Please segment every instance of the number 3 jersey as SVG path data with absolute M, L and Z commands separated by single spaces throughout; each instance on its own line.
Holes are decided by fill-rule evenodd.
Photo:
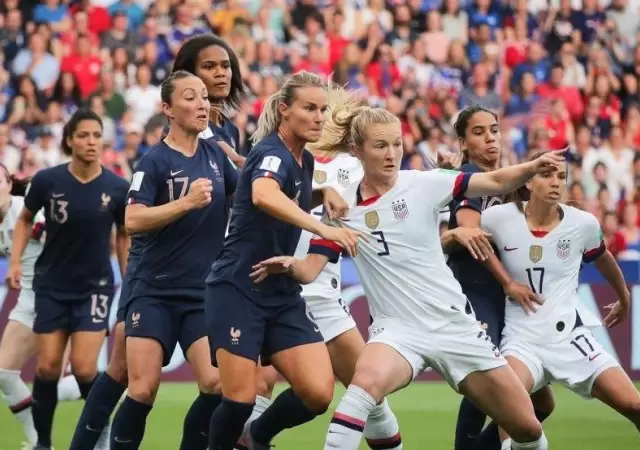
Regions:
M 343 196 L 353 185 L 357 186 L 361 181 L 363 174 L 361 163 L 357 158 L 346 154 L 339 154 L 335 158 L 327 160 L 320 158 L 315 158 L 313 185 L 313 190 L 329 187 L 334 189 Z M 341 287 L 341 278 L 340 267 L 339 263 L 328 263 L 324 269 L 313 283 L 302 286 L 302 297 L 319 297 L 325 299 L 334 299 L 340 297 Z M 303 229 L 294 257 L 303 258 L 307 254 L 312 234 Z M 324 207 L 320 206 L 310 211 L 313 216 L 320 220 L 324 213 Z
M 464 196 L 471 174 L 441 170 L 424 171 L 401 171 L 394 187 L 383 195 L 362 201 L 359 194 L 359 184 L 354 184 L 345 193 L 345 199 L 350 208 L 347 217 L 339 221 L 330 222 L 323 218 L 329 224 L 362 232 L 367 240 L 360 240 L 355 264 L 365 291 L 372 316 L 376 319 L 388 317 L 419 326 L 426 330 L 434 330 L 453 322 L 469 320 L 470 308 L 460 286 L 447 265 L 440 244 L 438 212 L 454 198 L 460 199 Z M 341 250 L 334 242 L 313 238 L 309 252 L 325 255 L 333 262 L 337 261 Z
M 492 207 L 484 211 L 481 217 L 482 228 L 491 233 L 494 241 L 500 252 L 502 264 L 514 280 L 531 288 L 545 303 L 528 316 L 519 304 L 507 300 L 506 304 L 504 336 L 516 336 L 526 341 L 545 342 L 558 342 L 568 337 L 579 319 L 577 311 L 579 300 L 577 292 L 581 263 L 593 261 L 605 251 L 605 247 L 600 226 L 596 218 L 591 214 L 566 205 L 559 205 L 563 220 L 550 232 L 530 231 L 525 215 L 512 203 Z

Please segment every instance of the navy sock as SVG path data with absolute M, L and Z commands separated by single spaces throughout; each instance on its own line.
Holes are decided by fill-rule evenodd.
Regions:
M 82 399 L 86 400 L 89 396 L 89 394 L 94 384 L 98 378 L 98 376 L 96 376 L 91 381 L 87 382 L 84 382 L 80 381 L 76 376 L 76 380 L 78 384 L 81 396 Z
M 195 399 L 185 417 L 183 428 L 183 433 L 180 450 L 206 450 L 208 445 L 208 436 L 209 426 L 213 413 L 220 403 L 222 399 L 221 394 L 209 394 L 200 392 L 200 395 Z
M 455 450 L 472 450 L 476 448 L 476 442 L 482 432 L 486 419 L 486 414 L 476 406 L 473 402 L 466 398 L 463 398 L 460 405 L 456 426 L 455 441 Z
M 500 437 L 498 431 L 498 426 L 495 422 L 491 422 L 480 435 L 476 443 L 477 449 L 484 450 L 500 450 L 501 444 Z M 536 410 L 534 410 L 536 417 L 541 424 L 545 419 L 549 417 L 550 414 Z
M 52 380 L 46 380 L 36 376 L 33 383 L 33 390 L 32 395 L 33 401 L 32 410 L 32 414 L 34 422 L 34 426 L 38 435 L 38 442 L 41 446 L 48 447 L 52 447 L 52 428 L 54 415 L 58 400 L 57 391 L 58 379 Z
M 81 416 L 77 425 L 69 450 L 78 450 L 93 449 L 97 443 L 103 429 L 107 424 L 109 419 L 119 400 L 127 387 L 117 382 L 105 372 L 98 377 L 92 387 L 84 406 Z
M 139 402 L 127 396 L 118 410 L 114 418 L 112 426 L 110 448 L 112 450 L 131 450 L 138 449 L 143 439 L 146 423 L 146 419 L 153 406 L 151 405 Z
M 273 402 L 262 415 L 253 422 L 251 426 L 251 434 L 253 439 L 259 443 L 268 445 L 277 434 L 286 429 L 298 426 L 310 421 L 319 414 L 307 407 L 291 388 L 289 388 L 281 393 Z
M 222 397 L 221 401 L 211 417 L 209 431 L 209 450 L 233 450 L 243 431 L 244 425 L 250 416 L 254 408 L 254 404 L 236 402 Z

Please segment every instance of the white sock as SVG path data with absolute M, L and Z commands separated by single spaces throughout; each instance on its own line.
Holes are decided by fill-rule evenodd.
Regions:
M 272 404 L 272 400 L 268 398 L 260 396 L 257 396 L 254 408 L 251 415 L 247 421 L 247 425 L 252 422 L 262 415 L 267 408 Z
M 382 448 L 392 450 L 402 450 L 403 446 L 399 430 L 399 426 L 396 418 L 389 406 L 386 397 L 383 402 L 373 408 L 367 420 L 364 431 L 364 435 L 370 448 Z
M 31 411 L 32 399 L 30 390 L 21 378 L 19 371 L 0 370 L 0 390 L 8 404 L 10 409 L 14 415 L 23 425 L 25 435 L 29 442 L 33 444 L 37 443 L 37 434 L 34 425 Z
M 81 396 L 80 390 L 76 378 L 72 375 L 67 375 L 60 380 L 58 384 L 58 401 L 72 401 L 79 400 Z
M 548 450 L 548 442 L 545 435 L 544 436 L 544 432 L 541 437 L 537 441 L 533 442 L 523 443 L 518 443 L 512 440 L 511 445 L 511 450 Z
M 506 439 L 506 440 L 502 442 L 501 449 L 502 450 L 511 450 L 511 443 L 512 443 L 511 439 Z
M 324 450 L 338 449 L 343 450 L 358 450 L 367 419 L 376 406 L 376 402 L 374 398 L 360 387 L 350 385 L 338 406 L 331 420 L 325 442 Z

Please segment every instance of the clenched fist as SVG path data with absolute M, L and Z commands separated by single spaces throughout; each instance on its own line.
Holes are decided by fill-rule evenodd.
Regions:
M 212 200 L 212 194 L 213 188 L 211 179 L 200 178 L 191 183 L 188 193 L 185 197 L 185 201 L 187 201 L 190 209 L 195 209 L 202 208 L 210 204 Z

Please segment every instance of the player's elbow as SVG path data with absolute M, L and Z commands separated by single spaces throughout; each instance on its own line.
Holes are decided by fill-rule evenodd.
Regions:
M 252 191 L 252 202 L 254 206 L 260 209 L 263 209 L 267 203 L 269 198 L 269 193 L 262 189 L 255 189 L 255 187 Z
M 128 206 L 125 214 L 124 227 L 127 234 L 130 235 L 135 233 L 139 233 L 144 231 L 142 228 L 142 221 L 141 223 L 139 212 L 134 209 L 130 209 Z

